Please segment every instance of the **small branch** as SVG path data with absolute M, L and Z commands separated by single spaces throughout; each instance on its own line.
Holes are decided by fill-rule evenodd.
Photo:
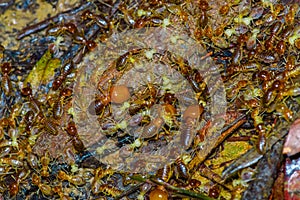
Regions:
M 214 200 L 214 199 L 209 197 L 205 195 L 200 193 L 196 193 L 192 191 L 180 188 L 177 187 L 165 182 L 157 180 L 154 178 L 150 178 L 150 180 L 139 175 L 134 175 L 130 177 L 131 179 L 136 180 L 142 182 L 153 183 L 164 186 L 167 189 L 175 191 L 177 194 L 181 194 L 187 196 L 197 198 L 204 200 Z
M 51 24 L 54 24 L 60 22 L 58 21 L 66 20 L 68 17 L 88 8 L 91 4 L 91 2 L 87 2 L 87 3 L 81 5 L 75 8 L 58 14 L 52 17 L 30 26 L 28 26 L 23 29 L 18 33 L 17 38 L 19 40 L 34 33 L 38 32 L 46 28 Z

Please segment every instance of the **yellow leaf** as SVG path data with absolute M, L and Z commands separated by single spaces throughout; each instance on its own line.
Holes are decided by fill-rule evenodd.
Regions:
M 36 64 L 31 71 L 27 77 L 24 82 L 24 87 L 28 84 L 26 83 L 30 83 L 32 88 L 33 94 L 35 93 L 41 84 L 47 84 L 51 79 L 54 75 L 54 69 L 60 66 L 61 62 L 60 60 L 56 58 L 52 59 L 52 54 L 50 51 L 46 51 L 44 55 L 41 58 Z

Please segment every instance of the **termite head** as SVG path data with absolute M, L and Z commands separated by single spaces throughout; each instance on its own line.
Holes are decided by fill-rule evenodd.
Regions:
M 11 64 L 7 62 L 6 62 L 2 64 L 1 67 L 1 72 L 4 74 L 9 74 L 12 68 L 11 69 Z
M 31 96 L 32 95 L 32 91 L 31 87 L 29 83 L 27 83 L 27 87 L 23 88 L 21 92 L 23 96 L 27 97 L 25 96 Z

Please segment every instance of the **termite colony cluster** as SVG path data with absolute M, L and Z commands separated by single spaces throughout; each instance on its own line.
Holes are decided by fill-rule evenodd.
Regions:
M 182 1 L 170 0 L 130 1 L 83 1 L 76 7 L 24 28 L 15 35 L 22 45 L 15 51 L 0 45 L 1 66 L 0 149 L 0 191 L 4 199 L 186 199 L 262 199 L 271 196 L 280 200 L 283 194 L 272 192 L 278 169 L 282 162 L 282 152 L 283 140 L 291 123 L 298 117 L 300 88 L 299 81 L 300 70 L 299 57 L 300 42 L 299 3 L 291 1 L 261 0 L 254 1 L 246 0 L 208 1 L 204 0 Z M 134 47 L 122 53 L 109 65 L 93 72 L 88 62 L 93 62 L 93 66 L 102 66 L 97 59 L 102 55 L 98 55 L 99 46 L 104 46 L 116 33 L 140 28 L 149 29 L 155 27 L 179 30 L 205 49 L 198 59 L 205 63 L 209 58 L 214 64 L 209 67 L 195 68 L 188 60 L 169 51 Z M 158 162 L 166 158 L 166 151 L 159 151 L 176 137 L 181 148 L 187 150 L 181 154 L 173 151 L 173 160 L 164 163 L 155 171 L 146 174 L 143 170 L 147 165 L 147 156 L 143 161 L 139 155 L 150 155 L 155 148 Z M 221 87 L 225 88 L 226 111 L 212 118 L 210 110 L 213 104 L 212 97 Z M 110 155 L 109 159 L 119 163 L 133 163 L 134 173 L 113 168 L 98 158 L 99 154 Z M 99 128 L 97 133 L 82 129 L 87 117 L 94 117 Z M 93 95 L 92 101 L 73 101 L 78 94 Z M 147 78 L 127 75 L 134 71 L 147 74 Z M 85 88 L 95 85 L 97 93 L 87 94 Z M 144 67 L 144 62 L 157 63 L 157 69 Z M 214 88 L 208 85 L 213 81 Z

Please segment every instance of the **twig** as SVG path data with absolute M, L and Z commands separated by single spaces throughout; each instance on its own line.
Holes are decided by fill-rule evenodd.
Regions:
M 143 185 L 145 183 L 140 183 L 130 188 L 117 197 L 115 198 L 114 199 L 114 200 L 118 200 L 125 196 L 127 196 L 132 193 L 136 191 L 139 187 Z
M 142 176 L 138 175 L 134 175 L 130 177 L 131 179 L 136 180 L 142 182 L 153 183 L 158 184 L 163 186 L 167 189 L 169 189 L 175 191 L 176 193 L 191 197 L 198 198 L 204 200 L 214 200 L 214 199 L 209 197 L 205 195 L 200 193 L 196 193 L 192 191 L 180 188 L 177 187 L 165 182 L 157 180 L 154 178 L 146 179 L 148 178 L 143 178 Z
M 245 115 L 241 115 L 243 116 L 240 116 L 227 126 L 221 129 L 220 132 L 221 134 L 216 137 L 216 141 L 212 144 L 211 143 L 207 143 L 203 148 L 199 150 L 197 154 L 189 164 L 189 168 L 192 169 L 194 169 L 194 167 L 202 163 L 211 153 L 213 149 L 214 149 L 224 141 L 229 135 L 233 133 L 233 131 L 247 121 L 244 119 Z
M 19 40 L 29 35 L 40 31 L 48 27 L 50 24 L 57 23 L 63 19 L 67 19 L 67 17 L 75 14 L 87 8 L 91 5 L 91 2 L 87 2 L 87 3 L 81 5 L 75 8 L 58 14 L 52 17 L 30 26 L 28 26 L 20 31 L 18 34 L 17 39 Z

